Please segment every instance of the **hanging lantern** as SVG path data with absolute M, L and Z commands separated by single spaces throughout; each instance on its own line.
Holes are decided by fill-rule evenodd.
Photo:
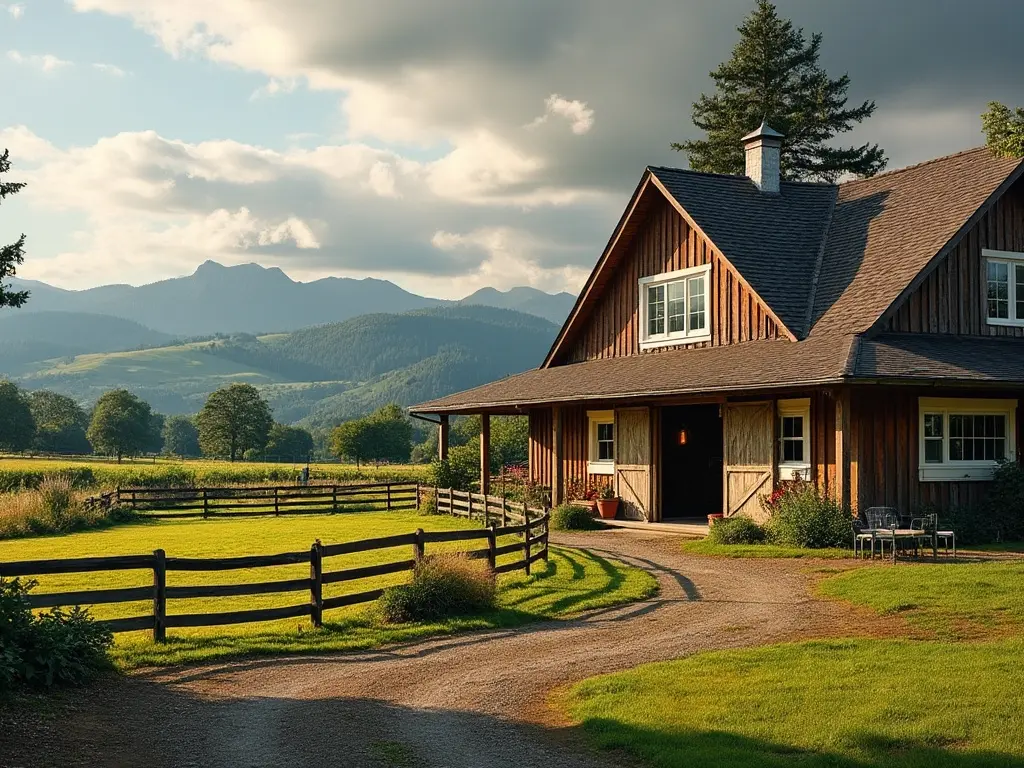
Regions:
M 682 446 L 687 444 L 688 438 L 688 433 L 685 427 L 679 430 L 678 437 L 678 444 Z

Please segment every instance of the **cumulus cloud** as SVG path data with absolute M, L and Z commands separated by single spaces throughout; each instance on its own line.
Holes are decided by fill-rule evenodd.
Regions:
M 534 128 L 547 122 L 550 117 L 557 116 L 565 118 L 570 124 L 571 129 L 574 134 L 581 135 L 588 133 L 594 125 L 594 110 L 590 109 L 585 102 L 578 100 L 568 100 L 557 94 L 552 94 L 545 100 L 545 112 L 533 120 L 527 127 Z
M 15 3 L 4 6 L 0 6 L 0 8 L 4 8 L 11 17 L 16 20 L 21 18 L 24 14 L 24 4 L 20 3 Z
M 125 77 L 128 73 L 123 69 L 115 65 L 107 63 L 93 63 L 91 67 L 103 73 L 114 77 L 121 78 Z
M 63 68 L 72 66 L 72 62 L 63 60 L 56 56 L 51 54 L 40 54 L 25 55 L 16 50 L 8 50 L 7 55 L 9 60 L 19 65 L 28 66 L 38 69 L 45 73 L 53 73 Z

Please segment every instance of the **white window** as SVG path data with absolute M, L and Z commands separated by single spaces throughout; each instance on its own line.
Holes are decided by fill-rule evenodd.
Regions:
M 639 279 L 641 337 L 639 346 L 643 349 L 682 343 L 705 341 L 711 338 L 709 310 L 710 276 L 710 264 Z
M 788 400 L 779 400 L 777 406 L 779 419 L 778 442 L 778 459 L 779 479 L 784 481 L 791 480 L 796 476 L 804 480 L 809 480 L 811 464 L 810 457 L 810 398 Z
M 983 254 L 985 261 L 986 287 L 986 306 L 987 320 L 990 325 L 1007 325 L 1024 326 L 1024 253 L 1017 253 L 984 249 Z
M 589 432 L 588 469 L 588 474 L 613 474 L 615 457 L 615 434 L 614 411 L 588 411 Z
M 920 480 L 989 480 L 997 463 L 1015 457 L 1015 438 L 1016 400 L 1004 400 L 919 398 L 920 424 L 920 451 L 919 472 Z

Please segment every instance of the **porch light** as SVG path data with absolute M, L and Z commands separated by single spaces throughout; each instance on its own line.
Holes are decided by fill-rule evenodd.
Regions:
M 682 428 L 678 434 L 678 444 L 682 446 L 687 444 L 688 437 L 687 428 Z

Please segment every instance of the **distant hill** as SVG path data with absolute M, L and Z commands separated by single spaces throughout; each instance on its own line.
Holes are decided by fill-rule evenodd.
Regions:
M 127 350 L 144 346 L 153 346 L 169 342 L 172 337 L 123 318 L 77 312 L 22 312 L 13 309 L 0 311 L 0 373 L 9 373 L 25 363 L 92 352 L 99 353 Z
M 109 285 L 78 291 L 68 291 L 34 281 L 11 279 L 14 288 L 31 290 L 30 302 L 16 312 L 25 314 L 46 311 L 86 312 L 125 318 L 174 336 L 196 336 L 220 333 L 263 333 L 295 330 L 314 325 L 338 322 L 372 312 L 400 313 L 412 310 L 449 305 L 453 303 L 413 294 L 386 280 L 331 277 L 304 283 L 294 281 L 279 269 L 250 264 L 228 267 L 207 260 L 190 276 L 164 280 L 143 286 Z M 466 302 L 515 309 L 561 323 L 573 301 L 567 294 L 552 295 L 525 287 L 504 293 L 485 289 L 467 298 Z

